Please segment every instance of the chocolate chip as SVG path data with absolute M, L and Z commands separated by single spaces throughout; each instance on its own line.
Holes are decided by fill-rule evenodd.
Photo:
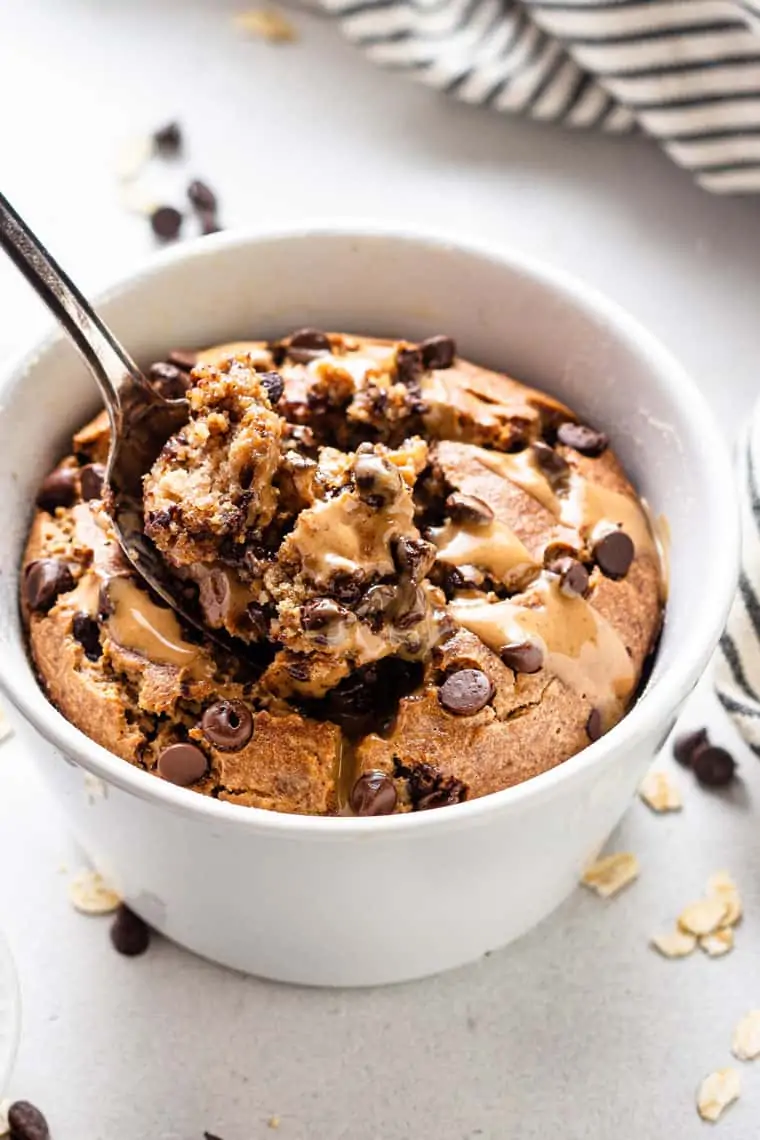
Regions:
M 100 642 L 100 628 L 97 621 L 85 613 L 76 613 L 72 621 L 72 632 L 74 637 L 82 646 L 88 659 L 92 661 L 98 661 L 102 654 L 102 648 Z
M 330 598 L 320 598 L 305 603 L 301 611 L 301 623 L 303 628 L 309 631 L 321 629 L 337 621 L 345 619 L 349 612 L 346 608 Z
M 364 574 L 359 570 L 354 571 L 341 571 L 334 574 L 329 583 L 328 592 L 347 606 L 355 605 L 363 595 L 364 589 Z
M 103 464 L 97 463 L 93 463 L 82 468 L 80 474 L 80 485 L 82 498 L 86 501 L 101 499 L 106 472 L 106 468 Z
M 184 371 L 189 372 L 195 367 L 198 362 L 198 352 L 193 350 L 181 349 L 174 349 L 169 352 L 168 356 L 168 360 Z
M 552 485 L 556 485 L 566 480 L 570 470 L 570 466 L 562 456 L 545 442 L 537 440 L 532 447 L 532 451 L 536 464 Z
M 449 495 L 445 502 L 445 511 L 454 523 L 465 524 L 486 525 L 494 519 L 494 512 L 488 504 L 475 496 L 456 491 Z
M 184 397 L 190 385 L 189 378 L 185 369 L 181 368 L 176 364 L 165 361 L 152 364 L 149 369 L 148 376 L 154 388 L 166 399 L 175 399 Z
M 537 672 L 543 667 L 543 653 L 540 647 L 534 643 L 529 641 L 511 643 L 500 649 L 499 654 L 503 663 L 517 673 L 532 674 Z
M 182 149 L 182 135 L 180 126 L 175 120 L 158 129 L 154 132 L 153 137 L 154 144 L 157 150 L 162 154 L 167 156 L 176 154 Z
M 187 196 L 191 204 L 199 211 L 208 211 L 213 213 L 217 208 L 217 197 L 213 190 L 205 183 L 199 179 L 192 180 L 187 189 Z
M 597 457 L 605 451 L 609 444 L 607 435 L 587 425 L 567 421 L 559 425 L 557 432 L 557 438 L 559 442 L 589 457 Z
M 24 581 L 24 593 L 31 612 L 43 613 L 48 611 L 54 604 L 59 594 L 68 592 L 74 588 L 74 580 L 68 565 L 56 558 L 46 558 L 30 562 L 26 567 Z
M 284 381 L 281 375 L 275 371 L 270 371 L 258 374 L 259 381 L 266 391 L 269 399 L 272 406 L 276 405 L 282 396 L 284 389 Z
M 222 231 L 223 228 L 219 222 L 216 212 L 207 210 L 199 210 L 198 213 L 200 223 L 201 233 L 205 237 Z
M 383 614 L 394 602 L 397 593 L 393 586 L 384 584 L 376 584 L 368 589 L 357 605 L 355 611 L 357 616 L 367 621 L 370 625 L 379 627 Z
M 120 904 L 110 929 L 110 939 L 115 949 L 124 956 L 133 957 L 143 954 L 148 948 L 151 936 L 150 927 L 136 914 L 124 904 Z
M 581 597 L 585 595 L 589 586 L 589 573 L 586 567 L 577 559 L 567 556 L 555 560 L 547 566 L 548 570 L 558 575 L 560 579 L 560 590 L 566 597 Z
M 630 537 L 622 530 L 614 530 L 605 535 L 594 544 L 592 553 L 595 561 L 606 576 L 615 580 L 624 578 L 629 569 L 635 553 L 634 545 Z
M 673 754 L 678 763 L 687 768 L 691 768 L 693 759 L 697 751 L 709 745 L 708 733 L 706 728 L 703 727 L 680 735 L 673 742 Z
M 221 700 L 208 707 L 202 715 L 201 728 L 206 739 L 220 751 L 229 752 L 238 751 L 247 745 L 253 735 L 254 727 L 252 714 L 243 702 L 232 700 Z
M 401 490 L 402 478 L 397 468 L 381 455 L 364 453 L 359 451 L 354 462 L 354 478 L 358 494 L 364 503 L 374 509 L 381 509 L 397 497 Z
M 154 210 L 150 217 L 151 226 L 155 235 L 163 241 L 168 241 L 176 239 L 180 232 L 183 220 L 182 215 L 177 209 L 171 206 L 160 206 Z
M 7 1116 L 11 1140 L 49 1140 L 50 1134 L 49 1128 L 45 1118 L 38 1108 L 26 1101 L 15 1101 L 8 1110 Z
M 589 738 L 592 742 L 598 740 L 601 736 L 603 732 L 602 719 L 600 711 L 594 707 L 590 713 L 586 725 L 586 731 Z
M 412 583 L 416 584 L 424 578 L 433 564 L 437 551 L 434 545 L 422 539 L 399 537 L 392 545 L 394 563 L 399 573 L 409 578 Z
M 320 330 L 309 328 L 303 328 L 293 333 L 289 339 L 287 353 L 291 360 L 297 363 L 308 363 L 317 356 L 331 352 L 330 342 L 325 333 Z
M 397 794 L 395 786 L 390 778 L 383 771 L 366 771 L 357 779 L 351 791 L 349 799 L 350 807 L 355 814 L 361 816 L 383 815 L 392 813 L 397 803 Z
M 494 690 L 492 683 L 485 673 L 478 669 L 462 669 L 448 676 L 439 689 L 438 694 L 439 701 L 446 711 L 459 716 L 472 716 L 486 706 L 492 698 Z
M 222 1138 L 218 1136 L 207 1131 L 203 1132 L 204 1140 L 222 1140 Z
M 394 774 L 398 778 L 405 778 L 413 811 L 428 810 L 451 805 L 461 802 L 467 798 L 469 789 L 465 783 L 452 775 L 446 776 L 434 765 L 423 763 L 404 765 L 394 756 Z
M 422 354 L 419 348 L 401 347 L 396 350 L 396 379 L 409 389 L 419 390 L 421 377 L 424 370 Z
M 158 773 L 162 778 L 179 786 L 187 786 L 202 778 L 207 772 L 207 759 L 203 752 L 193 744 L 187 743 L 176 743 L 165 748 L 159 756 L 157 764 Z
M 77 481 L 78 469 L 74 467 L 59 467 L 49 474 L 43 482 L 37 495 L 36 502 L 39 507 L 51 513 L 58 507 L 71 507 L 78 497 L 78 490 Z
M 453 364 L 456 354 L 456 346 L 454 341 L 450 336 L 439 335 L 425 339 L 419 346 L 425 368 L 430 369 L 447 369 Z
M 710 745 L 703 745 L 692 752 L 691 767 L 700 784 L 710 787 L 725 787 L 733 780 L 736 769 L 736 762 L 728 751 L 721 747 Z

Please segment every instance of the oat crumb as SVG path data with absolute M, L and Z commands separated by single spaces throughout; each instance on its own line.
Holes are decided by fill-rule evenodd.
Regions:
M 281 1121 L 280 1116 L 274 1115 L 268 1119 L 267 1123 L 269 1128 L 274 1129 L 279 1129 Z
M 719 929 L 711 933 L 700 937 L 699 942 L 700 948 L 710 957 L 719 957 L 724 955 L 734 948 L 734 933 L 732 927 L 726 926 Z
M 122 182 L 130 182 L 138 177 L 152 156 L 154 147 L 153 141 L 149 135 L 127 138 L 121 146 L 117 155 L 115 166 L 117 178 Z
M 727 905 L 727 913 L 723 923 L 727 926 L 734 926 L 740 921 L 743 911 L 742 902 L 738 887 L 728 872 L 719 871 L 714 873 L 708 878 L 706 886 L 707 896 L 720 898 Z
M 651 944 L 662 956 L 672 959 L 685 957 L 692 953 L 696 946 L 697 941 L 696 936 L 677 929 L 651 938 Z
M 699 1088 L 697 1096 L 697 1106 L 700 1117 L 705 1120 L 713 1122 L 718 1120 L 725 1108 L 738 1098 L 740 1091 L 740 1077 L 738 1072 L 731 1068 L 725 1068 L 714 1072 L 705 1077 Z
M 656 813 L 664 813 L 682 810 L 683 803 L 679 789 L 666 772 L 659 770 L 649 772 L 639 786 L 638 793 L 643 802 Z
M 716 896 L 712 896 L 698 901 L 687 906 L 678 917 L 678 925 L 680 929 L 698 937 L 711 934 L 724 925 L 728 909 L 727 905 L 724 900 Z
M 735 1027 L 732 1039 L 732 1051 L 739 1060 L 753 1060 L 760 1056 L 760 1009 L 756 1009 L 744 1016 Z
M 292 23 L 283 15 L 275 9 L 268 7 L 266 8 L 256 8 L 236 14 L 233 19 L 235 25 L 241 32 L 259 37 L 275 43 L 282 43 L 295 41 L 298 37 L 296 29 Z
M 613 896 L 638 877 L 640 868 L 636 856 L 627 852 L 619 852 L 602 857 L 587 868 L 581 879 L 582 884 L 593 890 L 602 898 L 608 898 Z
M 85 870 L 78 873 L 71 881 L 69 885 L 69 894 L 70 900 L 75 909 L 82 913 L 93 915 L 105 915 L 113 912 L 120 906 L 121 898 L 117 892 L 108 886 L 98 872 L 91 870 Z

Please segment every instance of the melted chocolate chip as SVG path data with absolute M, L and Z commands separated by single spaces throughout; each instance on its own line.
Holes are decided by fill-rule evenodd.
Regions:
M 7 1117 L 11 1140 L 49 1140 L 50 1132 L 46 1119 L 37 1107 L 27 1101 L 17 1101 L 8 1108 Z
M 364 589 L 364 576 L 360 570 L 354 571 L 340 571 L 333 575 L 327 588 L 331 595 L 347 606 L 353 606 L 361 599 Z
M 423 763 L 407 765 L 401 763 L 398 758 L 394 758 L 394 775 L 398 778 L 406 778 L 409 797 L 414 811 L 428 810 L 451 805 L 461 802 L 467 798 L 469 788 L 464 782 L 453 776 L 446 776 L 434 765 Z
M 438 699 L 445 710 L 454 715 L 461 716 L 470 716 L 475 714 L 487 705 L 492 698 L 494 690 L 492 683 L 485 673 L 478 669 L 463 669 L 449 675 L 438 690 Z
M 179 786 L 187 786 L 199 780 L 207 773 L 207 759 L 201 749 L 190 743 L 176 743 L 165 748 L 159 756 L 157 764 L 157 771 L 162 778 Z
M 424 578 L 435 560 L 436 554 L 436 546 L 422 539 L 399 537 L 392 545 L 394 563 L 399 573 L 409 578 L 412 583 L 416 584 Z
M 673 753 L 676 760 L 683 766 L 688 768 L 692 766 L 693 758 L 697 751 L 709 745 L 709 741 L 707 729 L 703 727 L 677 736 L 673 745 Z
M 111 942 L 118 953 L 130 957 L 141 955 L 147 950 L 150 943 L 151 933 L 150 927 L 136 914 L 124 904 L 120 904 L 109 931 Z
M 335 600 L 328 598 L 313 599 L 303 605 L 301 612 L 301 626 L 308 631 L 319 630 L 337 621 L 345 619 L 348 615 L 349 611 Z
M 182 213 L 172 206 L 159 206 L 150 216 L 150 221 L 154 234 L 163 241 L 169 241 L 177 238 L 181 229 L 183 220 Z
M 249 602 L 246 608 L 246 612 L 251 628 L 252 634 L 256 640 L 262 640 L 266 638 L 269 631 L 269 625 L 264 607 L 254 602 Z
M 454 341 L 450 336 L 439 335 L 425 339 L 419 346 L 425 368 L 430 369 L 446 369 L 452 366 L 456 355 L 456 346 Z
M 700 784 L 709 787 L 725 787 L 733 780 L 736 769 L 736 763 L 733 757 L 726 749 L 711 745 L 704 745 L 697 748 L 692 754 L 691 765 L 693 772 Z
M 533 674 L 537 672 L 543 667 L 543 653 L 540 647 L 534 643 L 529 641 L 511 643 L 503 647 L 499 652 L 502 662 L 517 673 Z
M 557 432 L 557 438 L 559 442 L 588 457 L 597 457 L 605 451 L 609 444 L 609 439 L 605 434 L 587 425 L 567 421 L 559 425 Z
M 625 577 L 633 560 L 635 549 L 631 539 L 623 530 L 614 530 L 605 535 L 594 544 L 593 551 L 594 559 L 606 577 L 616 580 L 621 579 Z
M 445 502 L 445 511 L 452 521 L 459 524 L 480 525 L 486 525 L 494 519 L 494 513 L 492 509 L 487 503 L 475 496 L 456 491 L 449 495 Z
M 271 371 L 258 374 L 259 381 L 266 391 L 270 402 L 273 407 L 277 404 L 284 392 L 284 381 L 281 375 L 275 371 Z
M 349 802 L 352 811 L 358 816 L 370 816 L 390 814 L 394 811 L 397 801 L 397 794 L 395 786 L 390 778 L 383 772 L 374 770 L 365 772 L 357 779 L 350 793 Z
M 81 469 L 80 478 L 81 496 L 86 501 L 102 499 L 103 488 L 106 472 L 106 466 L 97 462 L 86 466 Z
M 31 612 L 44 613 L 51 608 L 60 594 L 74 589 L 74 580 L 68 565 L 57 558 L 46 558 L 34 561 L 28 564 L 25 571 L 24 584 L 25 596 Z
M 206 183 L 199 179 L 195 179 L 188 184 L 187 193 L 188 200 L 198 211 L 207 211 L 213 214 L 216 210 L 218 202 L 216 194 Z
M 354 476 L 357 492 L 362 501 L 374 509 L 381 509 L 396 498 L 400 492 L 402 484 L 402 478 L 397 468 L 382 456 L 360 450 L 357 453 L 354 463 Z
M 202 715 L 201 728 L 206 739 L 220 751 L 238 751 L 247 745 L 253 735 L 254 727 L 252 714 L 246 705 L 239 701 L 221 700 L 208 707 Z
M 401 347 L 396 351 L 396 376 L 398 381 L 410 389 L 419 391 L 421 378 L 424 368 L 422 353 L 419 348 Z
M 369 588 L 356 606 L 355 612 L 357 616 L 364 620 L 377 632 L 381 626 L 384 613 L 394 602 L 396 595 L 396 590 L 392 585 L 377 584 Z
M 602 718 L 599 709 L 593 708 L 589 715 L 586 726 L 586 731 L 589 738 L 592 742 L 598 740 L 601 736 L 603 732 Z
M 166 399 L 175 399 L 184 397 L 190 385 L 189 377 L 186 370 L 171 362 L 154 362 L 150 367 L 148 377 L 155 390 Z
M 78 497 L 78 469 L 74 467 L 59 467 L 49 474 L 42 483 L 36 499 L 37 505 L 52 514 L 59 507 L 71 507 Z
M 567 556 L 554 560 L 546 569 L 558 575 L 560 580 L 560 590 L 566 597 L 581 597 L 585 595 L 589 586 L 589 573 L 584 564 L 574 558 Z
M 182 144 L 182 135 L 180 126 L 175 120 L 156 130 L 153 135 L 153 141 L 156 148 L 162 155 L 175 155 L 181 150 Z
M 72 632 L 74 637 L 82 646 L 88 659 L 92 661 L 98 661 L 103 653 L 100 641 L 100 628 L 98 622 L 85 613 L 76 613 L 72 621 Z
M 291 360 L 297 363 L 308 363 L 317 356 L 331 352 L 330 342 L 325 333 L 320 330 L 309 328 L 303 328 L 293 333 L 289 340 L 287 354 Z
M 553 448 L 543 441 L 536 441 L 531 448 L 536 464 L 551 484 L 555 486 L 566 480 L 569 474 L 570 467 L 566 460 Z

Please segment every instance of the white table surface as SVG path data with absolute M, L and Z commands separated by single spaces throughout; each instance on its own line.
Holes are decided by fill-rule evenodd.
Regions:
M 9 1095 L 31 1099 L 46 1110 L 56 1140 L 201 1140 L 204 1128 L 226 1140 L 280 1135 L 286 1140 L 459 1140 L 463 1138 L 632 1140 L 703 1135 L 693 1096 L 701 1076 L 730 1062 L 730 1033 L 737 1018 L 760 1003 L 760 770 L 704 689 L 689 707 L 686 722 L 709 722 L 740 759 L 742 780 L 728 796 L 701 792 L 679 771 L 687 805 L 681 816 L 655 817 L 639 802 L 632 806 L 612 844 L 638 853 L 644 869 L 638 883 L 608 905 L 581 891 L 521 943 L 465 969 L 424 982 L 375 991 L 331 992 L 290 988 L 236 976 L 158 940 L 143 959 L 123 960 L 110 949 L 106 921 L 81 918 L 67 904 L 65 866 L 76 869 L 76 855 L 25 754 L 13 740 L 0 748 L 0 917 L 18 962 L 23 992 L 23 1039 Z M 460 106 L 370 66 L 322 19 L 299 13 L 300 42 L 281 47 L 241 39 L 230 24 L 231 0 L 0 0 L 0 185 L 86 289 L 94 289 L 152 254 L 146 223 L 120 206 L 111 160 L 122 139 L 177 115 L 190 139 L 190 161 L 163 174 L 159 197 L 177 196 L 190 174 L 205 176 L 219 189 L 228 226 L 304 217 L 381 217 L 509 243 L 578 273 L 630 308 L 683 360 L 707 395 L 724 432 L 732 436 L 754 399 L 760 334 L 760 212 L 757 201 L 709 198 L 644 140 L 608 139 L 515 122 Z M 647 948 L 647 940 L 701 891 L 706 874 L 724 865 L 735 874 L 746 896 L 748 914 L 729 958 L 665 962 Z M 44 323 L 36 300 L 10 267 L 0 263 L 0 357 L 22 348 Z M 744 1096 L 716 1128 L 727 1139 L 757 1138 L 760 1115 L 760 1066 L 741 1066 Z M 271 1116 L 281 1117 L 279 1134 L 267 1128 Z

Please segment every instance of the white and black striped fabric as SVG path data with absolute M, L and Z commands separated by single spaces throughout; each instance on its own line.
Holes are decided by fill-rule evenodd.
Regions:
M 720 193 L 760 191 L 760 0 L 321 0 L 323 7 L 338 17 L 346 35 L 376 62 L 403 72 L 469 103 L 486 105 L 496 110 L 617 133 L 639 129 L 656 139 L 673 160 L 692 173 L 701 186 Z
M 716 659 L 716 686 L 719 699 L 754 752 L 760 756 L 760 404 L 754 413 L 748 430 L 739 444 L 738 460 L 739 492 L 741 506 L 742 544 L 741 572 L 738 590 Z

